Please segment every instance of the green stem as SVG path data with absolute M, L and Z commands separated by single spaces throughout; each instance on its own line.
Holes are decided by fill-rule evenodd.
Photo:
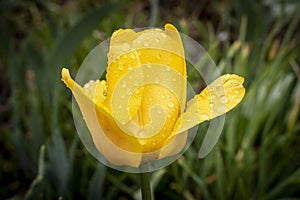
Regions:
M 150 182 L 150 173 L 146 172 L 147 173 L 140 173 L 141 187 L 142 196 L 142 200 L 152 200 L 152 194 Z

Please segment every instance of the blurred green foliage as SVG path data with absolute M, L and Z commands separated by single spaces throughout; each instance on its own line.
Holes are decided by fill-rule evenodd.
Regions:
M 111 35 L 113 31 L 122 27 L 131 28 L 149 26 L 161 27 L 168 22 L 175 24 L 180 30 L 200 42 L 208 51 L 222 73 L 236 73 L 245 77 L 247 94 L 243 102 L 235 109 L 227 115 L 226 122 L 221 138 L 214 150 L 204 159 L 198 159 L 198 151 L 204 136 L 201 132 L 205 132 L 208 123 L 202 124 L 195 140 L 192 145 L 180 159 L 165 169 L 152 173 L 152 182 L 157 199 L 267 199 L 300 197 L 300 122 L 299 118 L 300 104 L 300 45 L 299 0 L 269 0 L 253 1 L 249 0 L 207 1 L 180 1 L 176 0 L 160 1 L 114 1 L 106 2 L 59 0 L 52 1 L 30 0 L 1 0 L 0 5 L 0 38 L 1 103 L 0 148 L 1 152 L 0 199 L 57 199 L 61 197 L 68 199 L 80 198 L 93 199 L 139 199 L 139 185 L 137 175 L 119 172 L 105 167 L 90 156 L 79 140 L 73 123 L 71 111 L 71 94 L 60 81 L 60 71 L 63 66 L 69 66 L 75 73 L 84 58 L 93 47 Z

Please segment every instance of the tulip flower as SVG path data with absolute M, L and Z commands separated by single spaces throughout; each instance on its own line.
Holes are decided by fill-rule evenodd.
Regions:
M 243 77 L 233 74 L 226 74 L 215 80 L 186 104 L 187 73 L 183 46 L 180 35 L 175 27 L 170 24 L 166 24 L 164 29 L 149 29 L 138 32 L 130 29 L 121 29 L 114 32 L 111 38 L 109 47 L 106 80 L 91 80 L 82 87 L 72 79 L 68 70 L 63 67 L 62 72 L 62 79 L 65 84 L 72 92 L 78 104 L 95 146 L 99 152 L 112 166 L 128 166 L 137 168 L 144 163 L 162 159 L 176 155 L 181 152 L 187 142 L 188 130 L 202 122 L 215 118 L 231 110 L 242 100 L 245 93 Z

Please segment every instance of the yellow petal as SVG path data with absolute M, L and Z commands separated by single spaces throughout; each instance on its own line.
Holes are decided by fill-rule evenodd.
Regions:
M 137 167 L 140 163 L 142 158 L 140 153 L 133 153 L 136 152 L 141 152 L 139 143 L 136 139 L 125 134 L 119 129 L 111 115 L 108 110 L 101 102 L 103 99 L 101 92 L 105 90 L 103 82 L 98 83 L 99 88 L 94 88 L 86 87 L 89 89 L 85 89 L 80 86 L 71 78 L 68 70 L 64 68 L 62 71 L 62 79 L 68 88 L 70 88 L 78 104 L 86 123 L 89 130 L 92 136 L 93 141 L 96 147 L 104 156 L 110 163 L 117 165 L 127 165 Z M 100 97 L 98 98 L 92 95 L 91 91 L 97 91 L 101 93 L 97 94 Z M 91 87 L 96 86 L 96 84 L 92 84 Z M 94 100 L 99 99 L 99 101 Z
M 165 30 L 157 29 L 150 29 L 136 33 L 131 30 L 120 30 L 114 33 L 111 39 L 111 43 L 109 55 L 110 60 L 106 75 L 107 85 L 107 97 L 104 103 L 110 111 L 115 119 L 120 122 L 123 130 L 127 128 L 134 136 L 139 137 L 139 141 L 142 146 L 142 152 L 150 152 L 155 151 L 163 147 L 164 141 L 173 130 L 176 120 L 184 110 L 186 95 L 186 67 L 183 46 L 177 29 L 173 26 L 169 24 L 165 26 Z M 165 115 L 155 115 L 153 110 L 158 104 Z M 167 80 L 170 81 L 166 84 L 162 83 Z
M 245 93 L 245 89 L 243 86 L 244 78 L 234 74 L 227 74 L 222 76 L 213 82 L 209 85 L 191 100 L 188 103 L 186 111 L 182 114 L 182 119 L 177 122 L 177 126 L 180 127 L 178 131 L 172 133 L 171 138 L 175 135 L 183 132 L 202 122 L 212 119 L 226 113 L 235 107 L 240 103 L 243 98 Z

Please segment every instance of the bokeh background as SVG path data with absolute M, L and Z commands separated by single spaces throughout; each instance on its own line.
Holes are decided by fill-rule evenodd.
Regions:
M 196 138 L 190 147 L 179 160 L 167 167 L 151 174 L 154 192 L 156 199 L 279 199 L 300 197 L 300 66 L 300 22 L 300 0 L 193 0 L 189 1 L 169 0 L 133 1 L 53 0 L 0 0 L 0 7 L 0 86 L 0 152 L 0 199 L 139 199 L 139 180 L 136 174 L 123 173 L 107 168 L 94 159 L 83 146 L 76 132 L 72 116 L 71 94 L 60 80 L 60 69 L 66 65 L 74 75 L 89 51 L 119 28 L 131 28 L 151 26 L 163 27 L 164 23 L 172 23 L 182 32 L 193 38 L 205 47 L 222 73 L 234 73 L 244 76 L 247 93 L 243 102 L 226 116 L 226 122 L 221 138 L 212 152 L 204 159 L 198 159 L 198 152 L 208 123 L 201 124 Z

